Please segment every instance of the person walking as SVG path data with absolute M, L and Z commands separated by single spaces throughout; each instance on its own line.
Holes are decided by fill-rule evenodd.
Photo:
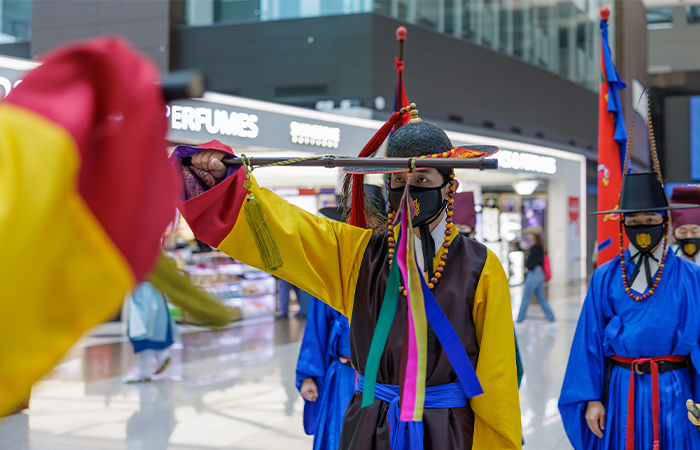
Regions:
M 277 319 L 285 319 L 289 317 L 290 292 L 294 290 L 298 299 L 301 295 L 301 290 L 297 287 L 286 281 L 282 279 L 278 279 L 279 310 L 276 316 Z
M 526 231 L 526 238 L 531 244 L 525 263 L 527 271 L 524 286 L 523 295 L 516 324 L 521 324 L 524 320 L 533 293 L 541 306 L 549 323 L 545 326 L 549 328 L 557 327 L 557 323 L 544 293 L 545 275 L 543 267 L 545 260 L 545 252 L 542 244 L 541 233 L 536 229 L 531 229 Z
M 172 345 L 175 325 L 170 314 L 163 294 L 159 291 L 149 282 L 142 282 L 131 296 L 129 307 L 128 336 L 134 348 L 134 352 L 140 356 L 138 372 L 126 375 L 122 380 L 127 383 L 150 381 L 154 375 L 158 375 L 165 371 L 171 360 L 169 349 Z

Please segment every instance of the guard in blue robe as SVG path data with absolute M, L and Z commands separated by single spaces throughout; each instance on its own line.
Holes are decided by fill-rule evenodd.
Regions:
M 313 450 L 338 450 L 345 411 L 355 391 L 356 373 L 350 361 L 350 330 L 347 318 L 317 299 L 313 299 L 307 315 L 306 325 L 296 371 L 296 387 L 301 390 L 303 380 L 311 378 L 318 388 L 318 398 L 314 401 L 305 400 L 303 424 L 306 433 L 314 436 Z
M 172 319 L 164 295 L 150 283 L 142 282 L 133 293 L 129 305 L 128 336 L 134 348 L 134 352 L 140 355 L 138 373 L 126 375 L 124 382 L 130 383 L 150 380 L 152 376 L 162 373 L 168 365 L 170 361 L 169 347 L 173 345 L 173 336 L 176 331 L 176 327 Z
M 687 418 L 686 400 L 691 399 L 697 402 L 700 398 L 700 267 L 675 255 L 668 248 L 663 260 L 664 244 L 656 236 L 658 225 L 631 226 L 625 221 L 625 230 L 632 243 L 623 254 L 600 266 L 593 275 L 577 326 L 559 403 L 563 424 L 575 450 L 603 449 L 608 450 L 638 449 L 651 450 L 700 449 L 700 432 Z M 611 212 L 619 214 L 644 212 L 665 214 L 666 210 L 689 205 L 668 206 L 662 187 L 652 172 L 624 175 L 620 209 Z M 586 419 L 588 403 L 602 402 L 605 409 L 601 439 L 593 434 Z M 649 191 L 648 206 L 640 204 L 639 193 Z M 668 222 L 665 217 L 660 236 L 667 232 Z M 654 414 L 654 406 L 659 407 L 658 414 Z M 653 189 L 643 188 L 651 183 Z M 658 388 L 653 387 L 658 378 Z

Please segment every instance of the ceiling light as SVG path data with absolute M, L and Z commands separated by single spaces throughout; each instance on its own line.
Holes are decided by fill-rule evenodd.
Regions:
M 524 196 L 531 195 L 535 191 L 539 184 L 538 180 L 525 180 L 523 181 L 519 181 L 512 184 L 512 185 L 515 190 L 519 195 Z

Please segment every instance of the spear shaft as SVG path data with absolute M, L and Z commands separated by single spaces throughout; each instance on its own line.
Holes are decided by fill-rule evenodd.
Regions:
M 498 161 L 494 159 L 475 158 L 471 159 L 449 158 L 347 158 L 332 156 L 325 156 L 315 159 L 303 159 L 272 157 L 256 157 L 246 158 L 246 162 L 252 166 L 290 166 L 335 168 L 341 167 L 376 168 L 395 168 L 408 169 L 412 167 L 419 168 L 448 168 L 489 170 L 498 168 Z M 238 157 L 228 156 L 221 160 L 227 166 L 243 166 L 243 160 Z M 191 167 L 191 157 L 182 158 L 182 165 Z

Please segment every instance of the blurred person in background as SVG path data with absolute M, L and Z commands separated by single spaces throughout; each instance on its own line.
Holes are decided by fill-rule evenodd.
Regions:
M 516 324 L 521 324 L 525 319 L 526 313 L 533 295 L 534 295 L 541 306 L 548 322 L 546 328 L 554 328 L 558 325 L 544 292 L 545 282 L 545 272 L 543 267 L 545 263 L 545 251 L 543 247 L 541 235 L 542 231 L 538 226 L 525 231 L 525 248 L 529 247 L 525 265 L 527 271 L 523 291 L 523 295 Z
M 694 208 L 696 209 L 676 210 L 671 211 L 671 216 L 673 228 L 673 233 L 676 243 L 673 248 L 675 254 L 683 257 L 697 264 L 700 264 L 700 208 Z M 671 198 L 671 203 L 700 204 L 700 187 L 696 186 L 674 186 Z
M 306 317 L 313 298 L 310 294 L 302 290 L 288 282 L 282 279 L 278 279 L 279 310 L 276 316 L 277 319 L 282 319 L 289 318 L 290 295 L 293 290 L 295 293 L 299 309 L 294 315 L 294 317 Z
M 454 225 L 459 233 L 465 237 L 473 240 L 476 236 L 476 215 L 474 199 L 474 192 L 463 192 L 455 195 L 454 198 L 455 211 L 453 217 Z
M 131 296 L 129 303 L 128 326 L 128 336 L 132 344 L 135 353 L 139 355 L 138 372 L 126 375 L 123 381 L 127 383 L 150 381 L 154 375 L 159 375 L 165 371 L 171 360 L 169 348 L 173 343 L 173 332 L 176 328 L 171 316 L 165 299 L 162 293 L 155 288 L 151 283 L 143 282 L 137 288 Z
M 298 300 L 301 296 L 301 290 L 297 287 L 286 281 L 282 279 L 278 279 L 277 283 L 278 291 L 279 305 L 279 309 L 276 318 L 280 319 L 289 318 L 289 313 L 290 297 L 291 291 L 294 291 Z

